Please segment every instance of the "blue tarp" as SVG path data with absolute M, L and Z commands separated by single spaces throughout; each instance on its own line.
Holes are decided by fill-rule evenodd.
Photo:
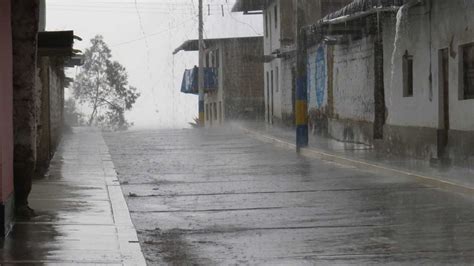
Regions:
M 193 69 L 189 69 L 185 70 L 183 77 L 181 88 L 181 93 L 194 94 L 198 94 L 198 68 L 194 67 Z M 218 86 L 218 79 L 217 68 L 204 68 L 204 88 L 205 92 L 213 91 L 217 90 Z

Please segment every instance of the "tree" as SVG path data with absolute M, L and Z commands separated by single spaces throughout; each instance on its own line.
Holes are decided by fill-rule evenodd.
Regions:
M 92 112 L 89 117 L 88 125 L 95 125 L 115 130 L 126 130 L 130 125 L 125 118 L 125 111 L 131 110 L 136 101 L 140 95 L 135 87 L 128 85 L 128 76 L 125 68 L 118 62 L 112 60 L 111 51 L 104 41 L 102 36 L 98 35 L 90 41 L 92 46 L 84 51 L 84 64 L 81 70 L 77 75 L 73 87 L 73 93 L 75 98 L 82 104 L 90 105 Z

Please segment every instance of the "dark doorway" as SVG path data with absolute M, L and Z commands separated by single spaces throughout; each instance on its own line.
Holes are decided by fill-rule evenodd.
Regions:
M 271 102 L 270 119 L 270 124 L 273 124 L 274 108 L 274 73 L 272 69 L 271 74 Z
M 439 111 L 440 109 L 439 116 L 439 124 L 440 124 L 438 132 L 438 157 L 442 157 L 446 156 L 446 148 L 448 144 L 448 138 L 450 126 L 449 103 L 449 52 L 447 48 L 446 48 L 439 51 Z
M 295 116 L 296 100 L 296 68 L 294 67 L 292 67 L 291 74 L 292 84 L 291 89 L 291 93 L 292 101 L 291 99 L 292 105 L 292 114 L 293 126 L 297 125 L 296 124 Z

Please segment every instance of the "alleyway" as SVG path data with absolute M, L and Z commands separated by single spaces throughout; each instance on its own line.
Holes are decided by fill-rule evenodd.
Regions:
M 412 264 L 474 263 L 474 198 L 430 187 L 405 177 L 375 174 L 347 166 L 301 157 L 292 152 L 253 139 L 235 130 L 225 129 L 201 130 L 134 131 L 104 134 L 108 145 L 146 258 L 149 264 L 235 264 L 299 265 L 304 264 L 361 264 L 390 262 Z

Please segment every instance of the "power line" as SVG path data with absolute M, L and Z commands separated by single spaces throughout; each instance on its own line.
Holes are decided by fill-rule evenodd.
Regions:
M 186 24 L 192 21 L 194 21 L 194 16 L 190 19 L 188 19 L 179 24 L 174 27 L 172 27 L 150 34 L 147 35 L 142 37 L 126 41 L 116 44 L 110 46 L 111 48 L 115 47 L 119 47 L 128 44 L 143 40 L 146 38 L 152 37 L 170 31 Z

